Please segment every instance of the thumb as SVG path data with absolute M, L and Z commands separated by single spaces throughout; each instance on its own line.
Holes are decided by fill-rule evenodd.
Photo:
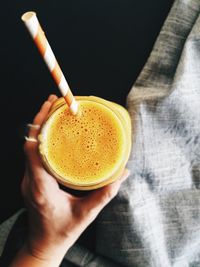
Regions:
M 126 179 L 130 174 L 130 171 L 127 169 L 125 169 L 121 177 L 119 178 L 114 182 L 113 183 L 103 187 L 103 188 L 95 190 L 89 195 L 81 201 L 82 208 L 86 210 L 86 212 L 91 213 L 94 218 L 93 219 L 97 218 L 96 217 L 103 208 L 116 196 L 119 190 L 120 186 Z

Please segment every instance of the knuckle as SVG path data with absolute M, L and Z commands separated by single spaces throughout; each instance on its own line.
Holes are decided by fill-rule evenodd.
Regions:
M 115 186 L 111 186 L 107 189 L 109 190 L 106 190 L 104 197 L 103 201 L 104 200 L 106 202 L 110 201 L 111 200 L 116 196 L 118 192 L 118 188 L 115 187 Z
M 32 195 L 33 201 L 34 202 L 36 206 L 40 208 L 45 207 L 46 201 L 46 200 L 43 194 L 41 194 L 41 192 L 36 191 L 38 190 L 33 190 L 35 191 L 32 191 Z
M 46 202 L 46 195 L 43 184 L 39 181 L 37 181 L 37 183 L 34 182 L 31 187 L 30 193 L 31 195 L 31 199 L 34 204 L 38 207 L 40 207 L 40 208 L 45 206 Z

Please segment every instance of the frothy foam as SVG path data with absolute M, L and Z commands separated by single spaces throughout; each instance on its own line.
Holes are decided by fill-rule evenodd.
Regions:
M 46 125 L 44 149 L 46 158 L 52 169 L 60 176 L 72 183 L 83 184 L 88 184 L 100 181 L 112 175 L 116 170 L 122 161 L 124 152 L 125 140 L 124 131 L 120 121 L 113 112 L 101 104 L 91 101 L 83 100 L 79 102 L 79 114 L 75 116 L 70 114 L 65 105 L 58 109 L 49 119 Z

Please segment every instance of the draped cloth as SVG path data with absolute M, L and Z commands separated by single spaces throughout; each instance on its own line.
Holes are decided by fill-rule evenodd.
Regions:
M 118 195 L 105 207 L 96 220 L 96 240 L 94 252 L 77 243 L 67 252 L 61 266 L 116 267 L 200 267 L 200 0 L 176 0 L 162 28 L 147 62 L 127 97 L 127 108 L 132 119 L 133 143 L 131 155 L 127 165 L 131 172 L 130 177 L 122 186 Z

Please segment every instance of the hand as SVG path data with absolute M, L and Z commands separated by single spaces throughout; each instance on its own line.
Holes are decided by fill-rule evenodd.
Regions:
M 109 201 L 115 197 L 122 182 L 126 179 L 129 174 L 128 170 L 124 171 L 123 176 L 119 178 L 116 182 L 97 190 L 95 190 L 87 196 L 79 198 L 67 193 L 60 189 L 56 180 L 43 168 L 38 151 L 38 143 L 34 142 L 26 141 L 24 148 L 27 159 L 26 169 L 22 184 L 22 193 L 29 211 L 29 224 L 30 228 L 29 235 L 27 242 L 28 251 L 35 257 L 43 261 L 50 262 L 56 259 L 58 265 L 67 251 L 71 247 L 81 234 L 96 217 Z M 34 119 L 33 124 L 42 125 L 42 124 L 48 113 L 52 104 L 58 97 L 51 95 L 41 108 L 41 109 Z M 31 128 L 28 136 L 37 137 L 39 130 Z

